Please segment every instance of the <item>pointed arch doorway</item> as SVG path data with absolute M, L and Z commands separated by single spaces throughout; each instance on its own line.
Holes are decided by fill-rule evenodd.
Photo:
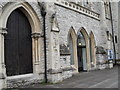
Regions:
M 77 44 L 77 48 L 78 60 L 78 70 L 79 72 L 83 71 L 87 71 L 87 61 L 86 58 L 87 60 L 86 55 L 86 44 L 85 39 L 82 33 L 80 32 L 78 32 Z
M 82 28 L 79 29 L 77 33 L 77 50 L 78 64 L 78 72 L 85 71 L 89 71 L 91 69 L 90 60 L 90 51 L 89 40 L 89 36 L 86 30 L 82 27 Z
M 32 73 L 33 71 L 32 66 L 33 68 L 32 63 L 32 46 L 31 31 L 31 27 L 29 22 L 27 18 L 23 12 L 19 9 L 15 9 L 11 14 L 8 19 L 7 24 L 8 32 L 5 36 L 5 43 L 4 41 L 5 47 L 5 58 L 6 70 L 7 76 L 11 76 L 25 74 Z

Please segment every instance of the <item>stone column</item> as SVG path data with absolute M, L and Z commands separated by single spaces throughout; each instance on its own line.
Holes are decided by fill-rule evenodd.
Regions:
M 36 32 L 34 33 L 32 33 L 32 50 L 33 54 L 32 52 L 33 56 L 33 73 L 35 74 L 39 74 L 40 72 L 40 39 L 41 35 L 38 31 L 38 33 Z
M 52 18 L 51 22 L 51 26 L 52 24 L 51 29 L 50 35 L 51 33 L 50 38 L 51 43 L 50 41 L 51 52 L 50 55 L 51 53 L 51 60 L 50 64 L 51 64 L 49 69 L 48 72 L 48 77 L 49 75 L 48 80 L 49 82 L 56 83 L 62 81 L 62 71 L 60 67 L 60 56 L 59 41 L 59 30 L 56 17 L 56 16 L 55 12 L 54 14 L 52 14 L 51 20 Z
M 100 8 L 102 9 L 100 11 L 101 14 L 100 14 L 100 28 L 101 28 L 101 31 L 100 31 L 101 33 L 100 33 L 101 35 L 100 35 L 101 37 L 100 38 L 105 38 L 100 41 L 101 43 L 98 42 L 97 47 L 98 50 L 100 50 L 100 51 L 98 51 L 98 53 L 96 54 L 96 57 L 97 57 L 97 67 L 98 69 L 104 69 L 106 66 L 105 66 L 106 54 L 105 53 L 103 53 L 104 52 L 104 49 L 107 49 L 108 45 L 107 45 L 107 35 L 106 35 L 106 31 L 109 31 L 107 30 L 106 17 L 105 17 L 105 6 L 104 6 L 104 0 L 101 0 L 101 2 L 100 2 Z M 103 46 L 101 47 L 101 46 Z M 103 48 L 104 47 L 104 48 Z M 103 51 L 102 50 L 103 50 Z M 102 51 L 102 52 L 101 52 Z M 103 53 L 103 54 L 102 54 Z
M 0 28 L 0 89 L 5 88 L 6 88 L 6 73 L 5 64 L 4 61 L 5 63 L 4 56 L 4 34 L 8 33 L 7 32 L 6 30 L 8 29 L 5 28 Z

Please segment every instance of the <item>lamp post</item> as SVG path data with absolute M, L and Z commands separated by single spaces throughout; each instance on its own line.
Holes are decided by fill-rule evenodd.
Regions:
M 44 67 L 45 69 L 44 68 L 45 72 L 44 70 L 45 73 L 44 75 L 45 81 L 46 84 L 48 80 L 47 79 L 47 60 L 46 47 L 46 27 L 45 29 L 46 24 L 45 26 L 46 22 L 45 24 L 46 11 L 45 3 L 43 2 L 40 3 L 38 0 L 38 4 L 40 7 L 41 15 L 43 19 L 43 29 L 44 37 L 43 35 L 44 39 L 44 56 L 45 60 L 44 65 L 45 63 Z

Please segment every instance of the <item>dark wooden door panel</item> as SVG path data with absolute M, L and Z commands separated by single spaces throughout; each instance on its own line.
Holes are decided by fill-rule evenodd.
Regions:
M 31 31 L 31 27 L 27 18 L 19 9 L 15 9 L 17 10 L 13 11 L 9 17 L 7 25 L 8 30 L 8 34 L 5 37 L 5 60 L 7 72 L 7 75 L 10 76 L 23 74 L 32 73 L 32 46 Z
M 18 62 L 19 58 L 18 53 L 18 48 L 16 46 L 18 45 L 16 43 L 12 43 L 16 41 L 12 40 L 6 40 L 6 47 L 4 48 L 6 48 L 5 52 L 7 50 L 6 54 L 4 55 L 8 57 L 4 58 L 7 60 L 6 63 L 6 65 L 7 75 L 11 76 L 12 75 L 17 75 L 18 74 L 17 70 L 18 72 Z M 9 48 L 10 47 L 12 48 Z M 13 50 L 13 48 L 14 48 L 14 49 Z M 14 57 L 14 58 L 13 59 L 13 57 Z
M 19 55 L 18 50 L 19 52 L 18 47 L 18 33 L 17 29 L 18 31 L 17 24 L 19 23 L 15 22 L 18 20 L 18 16 L 14 14 L 16 14 L 14 11 L 11 16 L 10 14 L 10 16 L 8 20 L 7 27 L 8 29 L 8 33 L 9 34 L 5 35 L 5 58 L 6 68 L 7 74 L 8 76 L 17 75 L 18 73 L 18 62 L 19 58 L 18 53 Z
M 29 23 L 27 22 L 29 22 L 27 18 L 25 17 L 23 13 L 20 15 L 23 17 L 19 17 L 19 24 L 20 22 L 19 27 L 19 49 L 20 63 L 21 67 L 20 65 L 20 73 L 22 74 L 27 73 L 31 73 L 32 71 L 32 46 L 31 31 L 31 27 Z

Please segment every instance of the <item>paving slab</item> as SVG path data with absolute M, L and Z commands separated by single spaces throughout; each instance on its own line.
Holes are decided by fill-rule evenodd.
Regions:
M 36 84 L 28 86 L 24 86 L 27 88 L 118 88 L 118 67 L 114 67 L 113 69 L 109 69 L 99 70 L 87 72 L 80 72 L 79 74 L 73 75 L 74 76 L 70 78 L 65 80 L 62 82 L 55 84 L 44 84 L 46 85 L 42 84 Z

